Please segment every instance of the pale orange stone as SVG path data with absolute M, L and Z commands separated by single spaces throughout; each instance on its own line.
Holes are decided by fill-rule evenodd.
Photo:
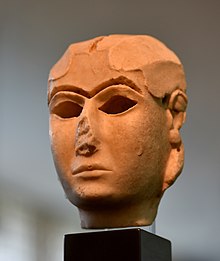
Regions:
M 185 77 L 182 64 L 176 55 L 162 43 L 153 37 L 144 35 L 109 35 L 111 36 L 98 37 L 84 42 L 72 44 L 51 71 L 49 76 L 48 99 L 50 114 L 50 134 L 53 157 L 59 178 L 69 200 L 78 207 L 82 228 L 102 228 L 150 225 L 156 217 L 158 206 L 164 191 L 173 183 L 180 173 L 183 167 L 184 157 L 184 149 L 179 130 L 184 122 L 187 102 Z

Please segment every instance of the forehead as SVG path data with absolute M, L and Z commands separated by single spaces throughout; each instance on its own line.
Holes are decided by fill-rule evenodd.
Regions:
M 63 90 L 67 90 L 76 91 L 90 94 L 87 96 L 92 96 L 99 91 L 103 87 L 118 83 L 122 84 L 123 83 L 128 85 L 142 93 L 145 92 L 146 88 L 143 75 L 140 71 L 136 70 L 132 71 L 116 70 L 110 66 L 109 61 L 108 52 L 104 51 L 99 51 L 91 54 L 85 53 L 78 55 L 73 56 L 67 72 L 61 77 L 51 82 L 50 91 L 52 95 L 59 91 Z

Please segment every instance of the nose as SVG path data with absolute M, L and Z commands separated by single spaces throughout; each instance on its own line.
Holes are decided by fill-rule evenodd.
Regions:
M 93 128 L 92 127 L 87 116 L 83 116 L 80 120 L 77 127 L 76 135 L 75 148 L 75 152 L 76 156 L 83 156 L 88 157 L 92 155 L 98 151 L 99 145 L 100 143 L 96 137 L 95 137 Z

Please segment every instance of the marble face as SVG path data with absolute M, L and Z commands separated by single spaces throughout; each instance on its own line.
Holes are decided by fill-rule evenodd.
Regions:
M 176 129 L 173 123 L 174 114 L 170 113 L 168 99 L 164 97 L 155 97 L 146 86 L 146 76 L 150 69 L 142 69 L 147 72 L 135 69 L 116 69 L 117 61 L 112 65 L 112 58 L 109 54 L 116 41 L 107 41 L 100 51 L 97 47 L 97 39 L 90 44 L 81 43 L 80 47 L 86 44 L 86 50 L 72 51 L 73 55 L 67 54 L 52 72 L 49 89 L 50 133 L 52 150 L 55 164 L 58 175 L 67 197 L 79 209 L 82 227 L 89 228 L 119 227 L 128 226 L 147 225 L 151 224 L 156 215 L 158 205 L 165 190 L 175 179 L 182 167 L 183 156 L 179 168 L 173 179 L 167 168 L 174 165 L 170 160 L 173 151 L 182 151 L 182 144 L 178 130 L 184 117 L 178 115 L 178 125 Z M 179 90 L 172 103 L 181 107 L 180 112 L 183 112 L 184 103 L 186 96 Z

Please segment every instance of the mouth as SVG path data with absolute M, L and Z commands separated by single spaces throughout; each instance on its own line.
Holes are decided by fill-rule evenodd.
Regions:
M 72 174 L 75 175 L 79 174 L 86 171 L 110 171 L 110 170 L 105 168 L 102 166 L 98 164 L 89 164 L 85 165 L 81 165 L 78 167 L 73 168 L 72 170 Z

